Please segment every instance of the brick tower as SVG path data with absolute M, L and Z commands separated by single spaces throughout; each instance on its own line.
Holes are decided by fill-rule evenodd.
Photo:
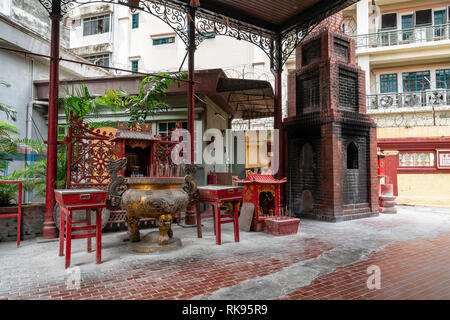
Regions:
M 287 168 L 289 203 L 296 215 L 330 221 L 339 221 L 378 215 L 378 191 L 376 125 L 366 113 L 365 84 L 365 75 L 361 68 L 356 65 L 354 40 L 340 31 L 341 14 L 337 14 L 327 20 L 305 39 L 296 50 L 296 70 L 288 75 L 288 117 L 284 122 L 285 137 L 289 155 L 284 163 Z

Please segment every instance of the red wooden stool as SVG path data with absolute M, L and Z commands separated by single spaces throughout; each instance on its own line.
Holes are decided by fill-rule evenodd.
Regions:
M 107 192 L 99 189 L 90 188 L 90 189 L 55 190 L 55 196 L 56 200 L 60 205 L 60 217 L 59 240 L 59 256 L 64 256 L 64 226 L 66 231 L 66 251 L 65 268 L 70 267 L 71 253 L 71 239 L 87 238 L 87 252 L 91 252 L 92 248 L 91 243 L 91 238 L 96 236 L 96 264 L 101 263 L 101 237 L 102 223 L 101 214 L 102 210 L 106 205 L 105 203 Z M 87 221 L 88 215 L 91 210 L 96 211 L 96 225 L 90 225 L 78 227 L 73 227 L 72 224 Z M 72 212 L 76 210 L 86 210 L 86 220 L 72 221 Z M 83 233 L 72 235 L 72 232 L 83 231 L 90 231 L 91 229 L 97 232 Z
M 199 202 L 213 207 L 214 229 L 216 237 L 216 242 L 219 246 L 221 243 L 221 225 L 227 223 L 234 223 L 234 234 L 235 242 L 239 242 L 239 227 L 238 218 L 239 204 L 242 200 L 242 187 L 211 185 L 206 186 L 198 187 L 199 195 Z M 202 238 L 201 221 L 201 214 L 208 211 L 201 212 L 199 209 L 199 204 L 196 205 L 197 226 L 198 237 Z M 233 212 L 230 214 L 221 214 L 220 208 L 223 204 L 228 202 L 232 203 L 233 207 Z

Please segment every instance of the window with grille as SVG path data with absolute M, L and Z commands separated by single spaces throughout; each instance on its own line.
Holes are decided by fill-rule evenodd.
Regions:
M 173 121 L 169 121 L 171 122 L 158 122 L 158 134 L 166 134 L 174 130 L 179 122 Z M 182 121 L 181 124 L 181 128 L 187 130 L 187 123 L 186 121 Z
M 429 84 L 430 76 L 430 72 L 428 71 L 422 71 L 418 72 L 409 72 L 403 73 L 403 91 L 406 92 L 410 92 L 423 91 L 429 89 L 430 89 L 430 82 Z
M 403 41 L 407 41 L 411 39 L 412 35 L 413 21 L 413 15 L 411 14 L 409 15 L 403 15 L 401 18 L 402 38 Z
M 83 19 L 83 36 L 93 35 L 98 34 L 106 33 L 110 31 L 110 15 L 108 14 L 109 15 L 104 15 L 92 17 L 87 18 Z
M 436 70 L 436 88 L 449 89 L 450 89 L 450 69 L 443 69 L 439 70 Z
M 167 37 L 165 38 L 153 39 L 153 45 L 161 45 L 165 44 L 174 43 L 175 41 L 175 37 Z
M 434 26 L 438 26 L 434 28 L 434 35 L 435 37 L 439 37 L 443 36 L 446 32 L 446 27 L 444 26 L 445 22 L 446 11 L 444 10 L 438 10 L 434 11 Z
M 319 109 L 320 101 L 319 75 L 313 75 L 311 78 L 302 80 L 299 83 L 299 91 L 300 95 L 299 99 L 298 112 L 299 114 L 314 111 Z
M 347 158 L 347 169 L 358 169 L 359 167 L 359 158 L 358 149 L 355 143 L 353 142 L 352 142 L 348 145 L 346 154 Z
M 380 75 L 380 93 L 391 93 L 395 92 L 396 93 L 398 92 L 397 79 L 397 74 L 382 74 L 384 75 Z
M 395 13 L 390 13 L 388 14 L 383 14 L 381 18 L 381 28 L 384 29 L 388 29 L 397 28 L 397 14 Z
M 348 63 L 349 59 L 349 43 L 340 39 L 336 38 L 334 40 L 334 50 L 336 59 L 345 63 Z
M 101 55 L 95 55 L 85 56 L 84 58 L 88 60 L 90 62 L 99 66 L 105 67 L 109 67 L 110 59 L 109 54 L 103 54 Z
M 135 29 L 139 27 L 139 15 L 137 12 L 136 14 L 132 14 L 132 29 Z
M 340 107 L 349 111 L 356 111 L 358 107 L 358 81 L 356 72 L 347 70 L 341 67 L 339 70 L 339 107 Z
M 139 68 L 139 60 L 132 60 L 131 63 L 131 70 L 135 72 L 137 72 Z
M 321 39 L 316 39 L 302 46 L 302 62 L 303 66 L 320 61 L 321 59 Z
M 200 34 L 198 37 L 199 40 L 202 41 L 207 39 L 211 39 L 215 38 L 216 35 L 215 32 L 208 32 L 204 34 Z
M 432 24 L 432 11 L 431 9 L 428 9 L 424 10 L 420 10 L 415 12 L 415 25 L 418 26 L 424 25 L 428 25 Z

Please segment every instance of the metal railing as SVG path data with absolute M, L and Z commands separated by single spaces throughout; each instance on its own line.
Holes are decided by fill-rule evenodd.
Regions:
M 450 40 L 450 24 L 444 24 L 442 25 L 419 27 L 409 29 L 397 30 L 381 31 L 374 33 L 354 36 L 356 43 L 356 48 L 358 49 L 365 48 L 363 49 L 400 45 L 414 43 L 419 43 L 444 40 Z
M 367 95 L 367 110 L 392 108 L 413 107 L 422 107 L 431 106 L 450 105 L 450 89 L 437 89 L 433 90 L 401 93 L 389 93 L 373 94 Z

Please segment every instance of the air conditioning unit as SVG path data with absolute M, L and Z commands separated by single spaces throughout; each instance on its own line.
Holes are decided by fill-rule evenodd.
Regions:
M 414 106 L 418 106 L 420 102 L 420 97 L 416 94 L 406 94 L 404 97 L 404 101 L 403 101 L 405 106 L 414 107 Z

